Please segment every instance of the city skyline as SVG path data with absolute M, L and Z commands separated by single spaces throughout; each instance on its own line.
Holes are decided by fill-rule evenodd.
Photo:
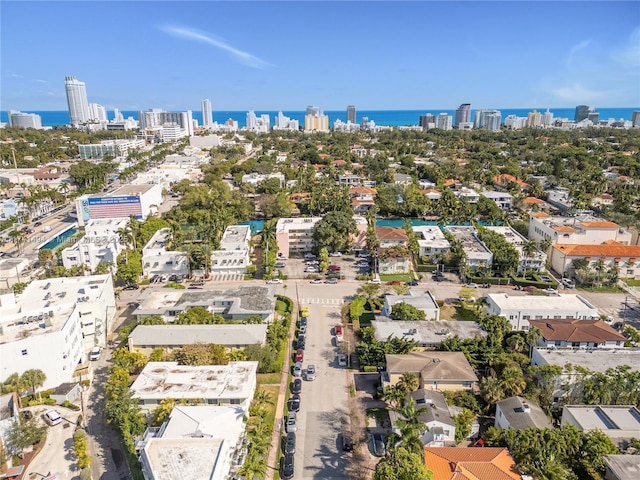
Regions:
M 202 98 L 210 98 L 216 110 L 301 110 L 307 105 L 320 105 L 326 110 L 344 110 L 347 105 L 356 105 L 358 110 L 387 109 L 451 109 L 467 101 L 478 108 L 517 108 L 540 105 L 556 108 L 583 104 L 599 107 L 637 107 L 640 103 L 640 13 L 635 2 L 393 2 L 179 2 L 126 2 L 126 16 L 109 2 L 38 2 L 36 9 L 30 2 L 2 2 L 2 110 L 65 110 L 64 77 L 75 76 L 87 85 L 88 99 L 109 109 L 134 110 L 161 108 L 169 110 L 200 110 Z M 538 25 L 531 35 L 523 35 L 528 25 Z M 153 44 L 153 49 L 130 48 L 142 44 Z M 309 30 L 308 18 L 321 27 Z

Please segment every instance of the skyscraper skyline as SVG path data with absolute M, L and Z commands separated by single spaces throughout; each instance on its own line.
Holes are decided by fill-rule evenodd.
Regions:
M 208 127 L 212 126 L 213 122 L 212 106 L 211 102 L 208 98 L 202 99 L 202 115 L 203 127 L 207 128 Z
M 585 119 L 587 119 L 589 114 L 590 108 L 588 105 L 577 105 L 575 111 L 574 120 L 575 122 L 579 122 Z
M 72 125 L 76 126 L 87 123 L 90 119 L 90 115 L 85 83 L 77 80 L 75 76 L 67 76 L 65 79 L 65 86 L 68 108 L 70 116 L 70 121 Z
M 353 123 L 353 124 L 357 123 L 356 120 L 356 109 L 354 105 L 348 105 L 347 108 L 347 122 Z
M 455 125 L 458 126 L 462 123 L 466 123 L 470 122 L 471 114 L 471 104 L 467 103 L 460 105 L 456 111 L 455 116 Z

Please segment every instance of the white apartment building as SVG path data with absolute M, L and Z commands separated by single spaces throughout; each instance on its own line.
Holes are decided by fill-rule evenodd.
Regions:
M 94 271 L 100 262 L 111 263 L 112 273 L 117 272 L 117 257 L 123 251 L 124 247 L 121 243 L 118 231 L 126 228 L 129 219 L 125 218 L 118 219 L 103 219 L 89 220 L 85 226 L 85 236 L 72 246 L 64 249 L 61 255 L 63 264 L 65 268 L 82 265 L 88 267 L 89 271 Z
M 164 275 L 181 274 L 185 275 L 189 273 L 189 264 L 188 255 L 182 251 L 177 251 L 167 250 L 167 244 L 171 237 L 171 232 L 170 228 L 165 228 L 157 231 L 142 249 L 142 257 L 143 277 L 150 278 L 156 275 Z
M 34 281 L 28 285 L 22 294 L 7 293 L 0 295 L 0 381 L 4 381 L 13 373 L 21 374 L 30 369 L 41 369 L 47 375 L 42 389 L 53 388 L 65 382 L 80 381 L 77 370 L 86 365 L 87 354 L 96 344 L 104 347 L 116 313 L 116 306 L 111 275 L 93 275 L 95 276 L 54 278 Z
M 106 156 L 119 157 L 127 157 L 130 150 L 137 149 L 142 149 L 145 145 L 144 140 L 136 139 L 119 139 L 115 140 L 104 140 L 97 144 L 82 144 L 78 146 L 81 159 L 100 159 Z
M 422 257 L 431 257 L 435 255 L 447 253 L 450 249 L 450 244 L 439 227 L 434 225 L 435 226 L 413 226 L 412 229 L 416 234 L 420 251 L 419 256 Z
M 575 273 L 575 269 L 573 264 L 574 260 L 584 260 L 589 268 L 594 268 L 602 262 L 603 272 L 608 272 L 612 269 L 616 269 L 618 273 L 619 278 L 626 278 L 635 279 L 640 278 L 640 264 L 637 262 L 640 257 L 640 245 L 621 245 L 613 243 L 598 245 L 573 245 L 557 244 L 553 245 L 551 252 L 551 265 L 553 270 L 559 273 Z
M 13 258 L 4 257 L 0 259 L 0 291 L 4 289 L 10 290 L 16 283 L 27 281 L 30 277 L 22 272 L 28 267 L 30 262 L 28 258 L 21 257 Z M 35 272 L 32 270 L 30 274 Z
M 138 296 L 139 307 L 132 313 L 140 320 L 145 317 L 158 315 L 168 322 L 173 322 L 177 315 L 188 310 L 193 307 L 202 307 L 214 314 L 219 314 L 226 320 L 243 320 L 253 316 L 260 316 L 264 323 L 269 323 L 274 319 L 276 285 L 262 284 L 260 285 L 243 285 L 233 288 L 209 290 L 147 289 Z
M 167 399 L 198 401 L 207 405 L 234 406 L 242 408 L 246 415 L 250 403 L 255 393 L 258 361 L 232 361 L 225 365 L 204 365 L 200 366 L 180 365 L 176 362 L 148 362 L 130 388 L 143 411 L 150 412 L 156 408 L 162 400 Z
M 613 241 L 623 245 L 631 245 L 632 234 L 615 223 L 587 215 L 572 217 L 552 216 L 544 212 L 536 212 L 529 215 L 529 225 L 528 238 L 538 241 L 547 238 L 554 244 L 599 245 L 609 241 Z
M 570 196 L 570 192 L 568 188 L 562 187 L 557 186 L 552 189 L 545 192 L 547 197 L 547 202 L 557 208 L 561 210 L 565 210 L 571 208 L 573 204 L 572 200 Z
M 497 206 L 503 210 L 509 211 L 512 207 L 512 196 L 509 192 L 495 191 L 483 191 L 481 194 L 482 196 L 491 200 L 495 202 Z
M 275 124 L 272 130 L 286 130 L 299 131 L 299 124 L 298 120 L 294 120 L 284 115 L 280 110 L 276 117 Z
M 278 179 L 280 183 L 280 187 L 283 187 L 285 182 L 285 178 L 284 174 L 280 173 L 266 174 L 260 174 L 253 172 L 255 173 L 246 174 L 242 176 L 241 183 L 248 184 L 257 185 L 262 182 L 269 179 L 274 178 Z
M 454 191 L 454 194 L 457 198 L 466 200 L 469 203 L 473 204 L 478 202 L 481 196 L 474 190 L 466 187 L 462 187 Z
M 238 467 L 242 464 L 241 453 L 244 446 L 245 431 L 244 412 L 242 408 L 231 406 L 227 407 L 217 406 L 181 406 L 174 407 L 169 418 L 161 427 L 149 427 L 136 446 L 140 453 L 140 462 L 145 480 L 179 479 L 200 480 L 224 480 L 235 477 Z
M 25 113 L 18 111 L 9 111 L 9 125 L 14 126 L 26 128 L 42 129 L 41 117 L 37 114 L 33 114 Z
M 546 254 L 537 249 L 532 253 L 526 254 L 523 247 L 527 240 L 526 238 L 519 234 L 516 230 L 509 226 L 487 226 L 486 229 L 497 233 L 503 236 L 507 242 L 515 248 L 519 255 L 520 260 L 517 268 L 517 272 L 520 273 L 528 270 L 532 270 L 537 272 L 544 271 L 547 257 Z
M 249 241 L 251 237 L 250 227 L 247 225 L 233 225 L 226 228 L 224 233 L 220 242 L 220 250 L 212 251 L 211 260 L 211 274 L 245 274 L 250 261 L 250 250 Z
M 455 237 L 460 243 L 465 254 L 465 263 L 470 270 L 474 270 L 483 267 L 489 267 L 492 265 L 493 255 L 486 245 L 477 236 L 477 230 L 471 226 L 449 226 L 445 228 L 445 232 L 449 233 Z
M 249 225 L 231 225 L 226 228 L 220 241 L 220 248 L 223 250 L 249 250 L 249 242 L 251 238 L 251 231 Z
M 436 300 L 430 291 L 421 291 L 411 290 L 408 295 L 386 295 L 382 309 L 382 314 L 388 317 L 390 317 L 394 305 L 398 303 L 405 303 L 413 306 L 419 310 L 424 311 L 426 316 L 426 320 L 431 321 L 439 321 L 439 315 L 440 311 Z
M 529 320 L 558 319 L 582 319 L 587 320 L 599 318 L 598 310 L 585 299 L 578 295 L 563 294 L 554 296 L 539 296 L 535 295 L 519 296 L 510 296 L 505 293 L 487 295 L 485 310 L 488 315 L 496 315 L 504 317 L 511 323 L 513 330 L 529 330 L 530 326 Z

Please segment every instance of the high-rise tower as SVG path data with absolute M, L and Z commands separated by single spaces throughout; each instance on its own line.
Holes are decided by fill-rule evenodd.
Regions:
M 471 114 L 471 104 L 461 104 L 456 111 L 455 116 L 455 125 L 458 126 L 462 123 L 466 123 L 470 122 Z
M 588 118 L 590 107 L 586 105 L 578 105 L 575 110 L 574 120 L 575 122 L 579 122 L 583 120 Z
M 211 101 L 206 98 L 202 100 L 202 111 L 203 127 L 207 128 L 213 125 L 212 106 Z
M 349 122 L 355 124 L 356 122 L 356 109 L 354 105 L 351 105 L 347 106 L 347 122 Z
M 87 123 L 90 119 L 89 107 L 87 97 L 85 83 L 78 81 L 74 76 L 67 76 L 65 79 L 65 85 L 70 119 L 70 123 L 75 126 Z

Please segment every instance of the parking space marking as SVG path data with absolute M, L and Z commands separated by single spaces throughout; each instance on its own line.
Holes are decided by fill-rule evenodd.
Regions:
M 300 299 L 300 304 L 312 304 L 333 305 L 340 305 L 344 303 L 344 299 L 334 298 L 307 298 L 305 299 Z

